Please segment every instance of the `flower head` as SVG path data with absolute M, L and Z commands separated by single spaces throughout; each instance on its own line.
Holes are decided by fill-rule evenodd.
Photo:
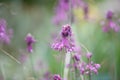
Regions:
M 53 76 L 53 80 L 62 80 L 60 76 L 61 75 L 56 74 Z
M 4 43 L 9 44 L 10 43 L 10 39 L 12 36 L 13 31 L 11 29 L 7 29 L 6 24 L 7 26 L 6 21 L 5 19 L 0 19 L 0 41 Z
M 35 40 L 33 36 L 29 33 L 26 37 L 25 39 L 27 46 L 27 48 L 28 52 L 32 52 L 33 51 L 32 44 L 35 43 L 36 40 Z
M 92 53 L 88 52 L 86 55 L 87 59 L 90 59 L 92 57 Z
M 88 19 L 89 9 L 88 4 L 84 3 L 83 7 L 84 17 L 86 19 Z
M 70 8 L 75 9 L 74 8 L 79 6 L 82 7 L 83 5 L 83 1 L 81 0 L 58 0 L 58 3 L 55 9 L 55 16 L 53 18 L 53 23 L 57 25 L 58 25 L 68 20 L 69 18 L 68 19 L 69 14 L 68 16 Z M 85 12 L 85 16 L 87 17 L 88 11 L 88 7 L 85 6 L 85 9 L 82 10 Z M 71 14 L 72 22 L 74 18 L 73 16 L 75 15 Z M 71 6 L 72 7 L 70 7 L 70 6 Z
M 77 53 L 75 55 L 74 53 L 74 58 L 76 61 L 80 61 L 81 55 Z
M 56 50 L 60 51 L 64 49 L 66 50 L 64 51 L 70 52 L 75 50 L 75 46 L 74 41 L 72 38 L 72 33 L 70 25 L 66 24 L 68 25 L 64 25 L 62 28 L 62 30 L 60 34 L 60 39 L 58 39 L 52 44 L 52 48 Z
M 113 18 L 113 12 L 112 11 L 108 11 L 106 15 L 106 18 L 109 19 L 109 20 Z
M 106 20 L 103 25 L 103 28 L 102 28 L 104 32 L 109 32 L 110 30 L 114 30 L 116 32 L 120 31 L 120 27 L 119 27 L 118 23 L 113 20 L 114 16 L 112 15 L 115 14 L 111 11 L 108 11 L 106 15 Z

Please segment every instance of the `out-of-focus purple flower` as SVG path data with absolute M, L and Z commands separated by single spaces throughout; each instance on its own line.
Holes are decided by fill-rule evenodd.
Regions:
M 76 61 L 80 61 L 81 55 L 77 53 L 75 55 L 74 53 L 74 58 Z
M 91 60 L 87 63 L 83 62 L 80 63 L 78 68 L 80 72 L 82 75 L 87 74 L 85 75 L 92 74 L 93 73 L 98 74 L 98 71 L 100 68 L 101 67 L 100 64 L 93 63 Z M 89 58 L 90 58 L 90 57 L 89 56 Z M 77 64 L 77 66 L 78 66 L 78 65 Z
M 83 75 L 85 72 L 85 65 L 87 65 L 83 62 L 82 62 L 79 67 L 80 73 Z
M 84 3 L 83 7 L 84 17 L 86 19 L 88 19 L 89 9 L 88 4 Z
M 106 18 L 110 20 L 113 18 L 113 12 L 112 11 L 108 11 L 106 15 Z
M 86 71 L 90 72 L 89 73 L 89 74 L 93 73 L 98 74 L 98 69 L 100 68 L 100 64 L 96 64 L 92 62 L 89 62 L 86 66 Z
M 53 80 L 62 80 L 60 76 L 61 75 L 56 74 L 53 76 Z
M 88 52 L 86 55 L 86 56 L 89 60 L 92 56 L 92 53 Z
M 9 44 L 10 42 L 10 40 L 13 34 L 13 31 L 11 29 L 7 29 L 6 25 L 7 26 L 6 20 L 2 19 L 0 19 L 0 41 L 4 43 Z
M 97 70 L 98 69 L 102 66 L 99 64 L 94 64 L 94 66 Z
M 55 16 L 53 18 L 53 23 L 57 25 L 59 25 L 59 24 L 64 22 L 67 21 L 68 21 L 69 17 L 68 19 L 69 14 L 68 16 L 69 12 L 69 10 L 74 9 L 74 8 L 79 6 L 82 7 L 83 5 L 83 0 L 58 0 L 58 3 L 55 9 Z M 89 9 L 85 7 L 85 14 L 87 17 L 88 10 Z M 71 14 L 71 18 L 74 19 L 74 17 L 72 16 L 75 16 Z M 84 9 L 83 10 L 84 12 Z
M 53 23 L 57 25 L 58 25 L 64 21 L 66 21 L 68 17 L 65 11 L 61 10 L 57 10 L 56 13 L 56 14 L 53 18 Z
M 69 9 L 69 0 L 59 0 L 58 3 L 58 4 L 55 9 L 55 17 L 54 15 L 53 20 L 54 24 L 58 25 L 63 22 L 67 20 L 68 18 L 67 13 Z
M 32 48 L 33 42 L 34 44 L 36 40 L 35 40 L 33 36 L 29 33 L 29 35 L 28 33 L 25 39 L 27 46 L 28 53 L 29 51 L 31 53 L 33 50 L 33 46 Z
M 104 24 L 103 25 L 102 30 L 105 32 L 109 32 L 110 30 L 114 30 L 116 32 L 120 31 L 120 27 L 117 22 L 116 23 L 113 19 L 114 16 L 112 15 L 115 14 L 111 11 L 108 11 L 106 15 L 106 20 Z
M 52 44 L 52 48 L 56 50 L 60 51 L 64 49 L 68 52 L 74 51 L 75 50 L 75 46 L 74 41 L 72 38 L 72 33 L 70 25 L 66 24 L 68 25 L 64 25 L 62 28 L 62 30 L 60 34 L 60 39 L 58 39 Z

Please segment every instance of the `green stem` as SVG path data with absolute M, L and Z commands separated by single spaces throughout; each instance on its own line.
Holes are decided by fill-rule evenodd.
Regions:
M 5 72 L 4 65 L 5 64 L 1 63 L 1 70 L 3 78 L 3 80 L 6 80 Z
M 7 52 L 1 48 L 0 47 L 0 51 L 1 51 L 6 55 L 19 64 L 21 64 L 20 61 L 19 61 L 14 57 Z
M 33 63 L 32 54 L 30 54 L 30 63 L 32 71 L 32 74 L 34 78 L 36 78 L 36 77 L 33 65 L 35 65 Z M 35 79 L 35 80 L 36 80 L 37 79 Z
M 91 71 L 89 74 L 89 80 L 91 80 Z
M 64 68 L 64 72 L 63 76 L 64 80 L 68 80 L 68 77 L 69 69 L 67 65 L 71 64 L 70 63 L 71 55 L 68 51 L 68 53 L 66 53 L 65 60 Z

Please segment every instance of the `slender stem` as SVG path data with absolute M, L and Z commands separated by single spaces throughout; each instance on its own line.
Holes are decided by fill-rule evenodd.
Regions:
M 75 69 L 75 80 L 79 80 L 77 79 L 78 77 L 78 72 L 76 67 L 74 67 Z M 74 64 L 76 64 L 74 57 L 73 60 Z
M 11 59 L 15 61 L 19 64 L 21 64 L 20 61 L 19 61 L 14 57 L 4 50 L 0 48 L 0 52 L 1 51 L 6 55 L 10 57 Z
M 23 64 L 22 63 L 22 68 L 21 66 L 23 75 L 23 80 L 27 80 L 25 78 L 25 73 L 24 72 L 25 68 Z
M 63 76 L 64 80 L 68 80 L 68 74 L 69 70 L 68 65 L 70 64 L 71 56 L 70 52 L 67 52 L 65 56 L 65 61 L 64 68 L 64 72 Z M 70 26 L 72 23 L 72 5 L 70 4 L 72 4 L 71 0 L 69 0 L 69 14 L 68 14 Z
M 64 72 L 63 76 L 64 80 L 68 80 L 68 74 L 69 70 L 68 66 L 70 63 L 71 55 L 68 51 L 68 53 L 66 53 L 65 60 L 64 68 Z
M 88 73 L 89 77 L 89 80 L 93 80 L 90 78 L 92 77 L 91 74 L 91 70 L 89 68 L 89 75 Z M 88 59 L 88 64 L 90 64 L 91 60 L 92 59 Z
M 90 70 L 89 76 L 89 80 L 91 80 L 91 72 Z
M 34 70 L 33 63 L 32 54 L 30 54 L 30 63 L 32 70 L 33 77 L 36 78 L 35 71 Z M 36 79 L 35 78 L 35 80 L 36 80 Z
M 1 70 L 3 78 L 3 80 L 6 80 L 5 72 L 4 65 L 5 64 L 1 63 Z

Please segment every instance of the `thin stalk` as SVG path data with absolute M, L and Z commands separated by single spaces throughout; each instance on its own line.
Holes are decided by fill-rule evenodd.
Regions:
M 65 56 L 65 61 L 64 68 L 64 72 L 63 76 L 64 80 L 68 80 L 68 77 L 69 69 L 67 65 L 70 64 L 71 56 L 71 55 L 68 51 Z
M 112 43 L 114 44 L 115 44 L 114 52 L 113 54 L 112 52 L 112 58 L 115 58 L 113 60 L 114 64 L 113 62 L 114 68 L 114 80 L 117 80 L 117 68 L 116 64 L 117 66 L 116 61 L 116 44 L 114 42 L 114 41 L 117 42 L 117 41 L 113 39 L 115 39 L 116 35 L 115 37 L 114 33 L 112 33 Z
M 78 77 L 78 72 L 76 67 L 74 67 L 75 69 L 75 80 L 79 80 L 77 79 Z M 73 61 L 75 65 L 75 59 L 73 57 Z
M 1 70 L 3 78 L 3 80 L 6 80 L 6 76 L 5 73 L 4 65 L 5 64 L 1 63 Z
M 91 80 L 91 72 L 90 70 L 89 76 L 89 80 Z
M 69 60 L 71 60 L 71 56 L 70 52 L 68 52 L 65 54 L 65 58 L 64 69 L 63 79 L 66 80 L 68 80 L 68 74 L 69 70 L 68 65 L 69 65 L 71 61 Z M 70 4 L 72 4 L 71 0 L 69 0 L 69 11 L 68 15 L 69 19 L 69 24 L 72 25 L 72 5 Z
M 91 74 L 91 70 L 89 68 L 89 75 L 88 73 L 89 77 L 89 80 L 93 80 L 90 78 L 92 78 Z M 88 59 L 88 64 L 90 64 L 91 60 L 92 59 Z
M 19 61 L 14 57 L 4 50 L 0 48 L 0 52 L 1 51 L 6 55 L 8 56 L 13 60 L 19 64 L 21 64 L 20 61 Z
M 33 63 L 32 54 L 30 54 L 30 62 L 32 73 L 32 74 L 35 79 L 36 80 L 36 76 L 35 71 L 33 66 L 34 64 Z
M 23 75 L 23 80 L 27 80 L 25 78 L 25 73 L 24 72 L 25 68 L 23 64 L 22 63 L 22 68 L 21 66 Z

